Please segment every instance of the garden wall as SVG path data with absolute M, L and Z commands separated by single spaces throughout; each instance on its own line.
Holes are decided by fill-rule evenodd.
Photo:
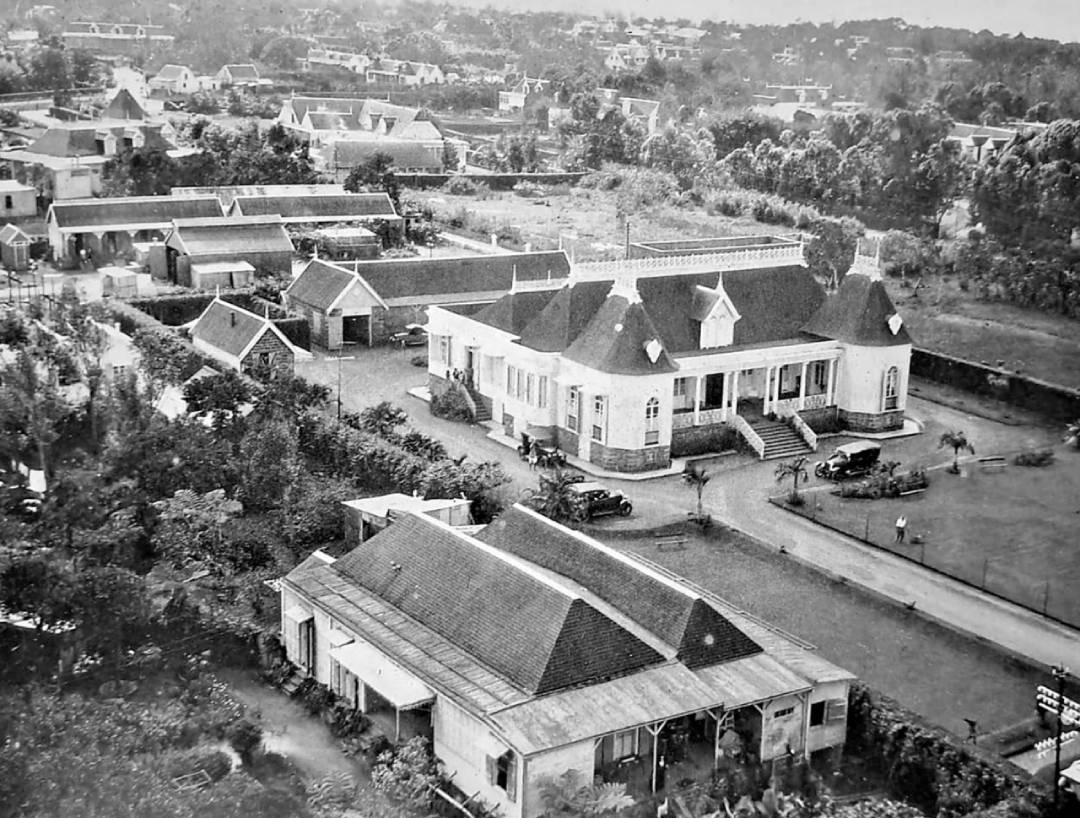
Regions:
M 912 351 L 911 374 L 928 380 L 953 386 L 969 392 L 1002 400 L 1012 405 L 1039 413 L 1058 421 L 1070 421 L 1080 418 L 1080 390 L 1069 388 L 999 368 L 973 362 L 936 352 L 917 348 Z
M 457 174 L 395 174 L 396 180 L 404 187 L 425 189 L 441 187 L 451 179 L 463 179 L 486 186 L 492 190 L 512 190 L 520 181 L 540 185 L 577 185 L 586 174 L 578 172 L 576 173 L 529 173 Z
M 129 304 L 167 326 L 179 326 L 196 320 L 216 296 L 209 293 L 179 293 L 163 295 L 151 298 L 131 299 Z M 258 315 L 267 315 L 278 329 L 295 345 L 310 350 L 310 328 L 304 317 L 290 317 L 281 307 L 255 295 L 250 290 L 234 290 L 220 295 L 221 299 Z

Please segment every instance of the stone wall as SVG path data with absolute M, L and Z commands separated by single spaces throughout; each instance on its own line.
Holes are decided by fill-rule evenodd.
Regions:
M 274 357 L 271 368 L 274 376 L 294 374 L 294 356 L 292 350 L 288 347 L 272 331 L 266 331 L 241 363 L 246 373 L 257 365 L 259 354 L 265 352 L 272 353 Z
M 673 429 L 670 450 L 671 456 L 677 457 L 690 456 L 713 452 L 729 450 L 735 447 L 738 435 L 724 423 L 711 424 Z
M 559 448 L 563 451 L 577 456 L 579 449 L 579 434 L 561 427 L 556 428 Z
M 900 410 L 878 413 L 865 413 L 855 412 L 839 409 L 838 413 L 839 419 L 844 428 L 859 432 L 880 432 L 896 430 L 903 428 L 904 413 Z
M 590 450 L 590 461 L 604 470 L 623 472 L 636 472 L 667 468 L 671 462 L 670 446 L 652 446 L 640 449 L 624 449 L 609 447 L 592 440 Z

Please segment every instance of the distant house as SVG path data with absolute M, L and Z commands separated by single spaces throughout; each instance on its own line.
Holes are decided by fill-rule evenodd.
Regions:
M 313 341 L 329 349 L 339 349 L 343 342 L 370 344 L 381 342 L 408 323 L 422 322 L 427 307 L 435 305 L 452 305 L 460 309 L 476 308 L 495 301 L 511 290 L 518 281 L 521 286 L 563 279 L 569 274 L 569 265 L 563 251 L 550 251 L 489 256 L 334 263 L 321 259 L 312 260 L 285 292 L 284 299 L 289 308 L 304 315 L 310 324 Z
M 216 297 L 190 328 L 190 335 L 195 348 L 234 370 L 248 374 L 269 372 L 274 375 L 293 374 L 295 361 L 299 357 L 309 357 L 308 353 L 295 347 L 271 321 Z
M 12 224 L 6 224 L 0 231 L 0 263 L 9 270 L 20 272 L 28 270 L 30 266 L 29 250 L 30 242 L 29 236 L 20 228 Z
M 196 76 L 187 66 L 172 64 L 165 64 L 156 75 L 149 80 L 149 85 L 152 90 L 163 91 L 170 94 L 190 94 L 200 89 L 199 88 Z
M 992 126 L 964 123 L 954 123 L 947 139 L 960 145 L 962 157 L 971 162 L 980 163 L 998 155 L 1018 134 L 1027 133 L 1046 127 L 1040 123 L 1026 123 L 1004 126 Z
M 316 68 L 332 68 L 348 70 L 358 74 L 364 74 L 373 60 L 367 55 L 350 51 L 337 50 L 329 48 L 309 48 L 306 58 L 301 60 L 303 70 L 312 70 Z
M 174 218 L 222 217 L 222 211 L 218 198 L 211 196 L 182 198 L 164 196 L 126 197 L 55 202 L 50 206 L 46 219 L 52 257 L 63 266 L 76 264 L 86 255 L 94 264 L 106 264 L 118 258 L 134 257 L 134 243 L 162 239 L 172 227 Z
M 384 529 L 403 514 L 424 514 L 440 520 L 450 526 L 467 526 L 471 524 L 470 501 L 464 498 L 450 499 L 437 498 L 429 499 L 398 493 L 341 502 L 345 515 L 345 539 L 348 546 L 363 542 Z
M 364 72 L 366 82 L 376 84 L 389 84 L 407 86 L 418 86 L 430 84 L 442 84 L 447 80 L 438 65 L 404 60 L 397 60 L 379 57 L 369 63 Z
M 658 101 L 629 97 L 620 97 L 619 102 L 624 118 L 629 121 L 641 124 L 645 129 L 646 133 L 651 134 L 656 132 L 659 123 L 658 119 L 660 103 Z
M 575 769 L 585 783 L 621 783 L 633 797 L 662 799 L 687 781 L 707 780 L 745 760 L 755 763 L 811 756 L 844 745 L 851 674 L 821 657 L 810 646 L 670 574 L 515 504 L 473 536 L 427 514 L 401 513 L 393 523 L 337 559 L 317 550 L 281 580 L 281 632 L 287 658 L 304 675 L 329 688 L 342 701 L 364 713 L 397 742 L 422 734 L 459 788 L 507 818 L 539 818 L 544 815 L 543 782 Z
M 167 123 L 111 119 L 63 122 L 54 125 L 27 147 L 0 151 L 0 160 L 6 161 L 16 178 L 29 179 L 37 168 L 44 169 L 48 179 L 48 199 L 58 200 L 88 198 L 102 191 L 102 167 L 112 157 L 126 149 L 136 148 L 146 152 L 169 152 L 177 148 L 168 135 L 171 130 Z
M 10 221 L 34 216 L 37 211 L 37 193 L 35 188 L 10 179 L 0 179 L 0 221 Z
M 531 96 L 546 92 L 551 81 L 538 78 L 531 78 L 526 74 L 508 90 L 499 92 L 498 110 L 502 112 L 516 113 L 522 110 Z
M 257 68 L 252 64 L 229 64 L 224 66 L 217 72 L 216 77 L 222 88 L 237 87 L 253 87 L 260 84 L 260 78 Z
M 61 35 L 65 47 L 72 50 L 78 49 L 109 56 L 132 56 L 145 53 L 150 50 L 170 45 L 174 40 L 173 35 L 167 34 L 163 26 L 137 23 L 124 23 L 93 21 L 76 21 L 68 24 Z
M 224 217 L 220 216 L 209 218 L 175 218 L 165 239 L 166 257 L 166 275 L 169 281 L 186 286 L 208 289 L 218 286 L 248 286 L 256 274 L 284 277 L 290 275 L 293 247 L 280 216 Z M 183 197 L 171 197 L 173 201 L 184 202 Z

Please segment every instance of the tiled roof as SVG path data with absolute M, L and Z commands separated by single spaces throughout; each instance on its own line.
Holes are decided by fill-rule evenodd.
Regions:
M 664 660 L 660 654 L 576 595 L 548 579 L 517 558 L 460 533 L 433 518 L 408 514 L 333 564 L 336 572 L 374 593 L 400 611 L 443 636 L 529 693 L 538 694 L 619 676 Z
M 610 294 L 577 338 L 563 353 L 566 358 L 598 371 L 615 374 L 642 375 L 676 371 L 677 367 L 660 341 L 660 334 L 641 302 L 629 299 L 622 295 Z M 652 345 L 658 345 L 655 360 L 651 358 L 648 352 Z
M 317 309 L 325 311 L 352 284 L 358 280 L 357 275 L 336 265 L 316 259 L 310 262 L 286 291 L 290 301 L 294 300 Z
M 293 247 L 285 228 L 279 218 L 261 217 L 219 217 L 211 219 L 176 219 L 167 241 L 172 246 L 179 244 L 185 254 L 195 257 L 228 253 L 258 252 L 263 253 L 292 253 Z M 177 197 L 176 201 L 187 201 L 183 198 Z
M 415 259 L 361 262 L 356 265 L 356 270 L 383 299 L 430 295 L 463 295 L 510 291 L 515 275 L 519 281 L 540 281 L 549 278 L 557 279 L 568 275 L 569 267 L 565 254 L 561 251 L 432 259 Z
M 275 196 L 238 196 L 234 199 L 233 212 L 237 215 L 253 216 L 266 215 L 279 215 L 284 219 L 307 217 L 317 220 L 333 219 L 343 221 L 365 218 L 399 218 L 387 193 L 365 193 L 347 194 L 322 194 Z
M 191 330 L 191 336 L 234 357 L 238 357 L 265 331 L 271 330 L 272 325 L 270 321 L 227 302 L 215 298 L 196 322 Z
M 195 218 L 222 217 L 221 205 L 216 197 L 185 197 L 153 196 L 149 197 L 130 197 L 54 202 L 50 210 L 60 228 L 72 231 L 80 229 L 90 230 L 97 226 L 139 224 L 166 225 L 177 218 Z
M 865 275 L 853 273 L 845 276 L 837 292 L 829 297 L 803 328 L 805 333 L 864 346 L 885 346 L 911 344 L 912 340 L 902 324 L 895 335 L 889 327 L 889 319 L 897 312 L 880 280 L 874 280 Z
M 557 290 L 537 290 L 512 293 L 508 293 L 493 303 L 488 305 L 471 316 L 475 320 L 512 334 L 518 335 L 556 295 Z
M 692 669 L 760 653 L 762 649 L 699 595 L 672 581 L 650 571 L 642 565 L 593 540 L 543 518 L 536 513 L 516 505 L 507 510 L 478 534 L 477 538 L 562 575 L 585 587 L 673 647 L 679 660 Z

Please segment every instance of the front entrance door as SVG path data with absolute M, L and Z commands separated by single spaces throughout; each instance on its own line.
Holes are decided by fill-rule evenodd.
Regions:
M 705 392 L 704 398 L 706 407 L 711 408 L 721 407 L 723 405 L 724 383 L 725 375 L 721 373 L 719 374 L 711 374 L 706 377 Z
M 314 672 L 315 660 L 315 644 L 314 619 L 309 619 L 299 624 L 299 654 L 300 666 L 306 673 L 310 674 Z
M 466 347 L 464 379 L 467 386 L 474 389 L 478 388 L 476 381 L 476 360 L 477 356 L 475 348 Z
M 353 343 L 369 345 L 370 339 L 369 332 L 370 320 L 370 316 L 364 315 L 358 316 L 348 316 L 343 319 L 343 341 L 346 343 Z

